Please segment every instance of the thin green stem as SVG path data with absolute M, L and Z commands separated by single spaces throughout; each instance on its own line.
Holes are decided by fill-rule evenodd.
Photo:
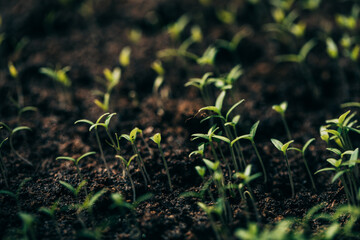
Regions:
M 19 154 L 15 149 L 13 145 L 13 134 L 10 134 L 9 140 L 10 146 L 10 147 L 12 151 L 15 155 L 26 163 L 31 166 L 33 166 L 33 165 L 30 161 Z
M 288 159 L 286 152 L 284 155 L 286 162 L 288 173 L 291 187 L 292 193 L 292 198 L 296 197 L 295 196 L 295 193 L 293 180 L 291 171 Z
M 292 139 L 289 128 L 286 121 L 284 114 L 281 114 L 281 118 L 285 128 L 287 136 L 290 142 L 291 139 L 292 141 Z
M 250 140 L 253 147 L 258 158 L 262 168 L 264 176 L 264 183 L 268 182 L 267 181 L 267 177 L 266 170 L 261 157 L 255 144 L 254 140 L 250 139 L 252 140 Z
M 137 158 L 139 161 L 140 165 L 139 167 L 143 169 L 143 177 L 148 180 L 145 181 L 147 186 L 148 183 L 146 182 L 151 182 L 149 175 L 147 172 L 144 162 L 135 144 L 134 143 L 132 144 L 134 153 L 137 154 Z
M 111 170 L 110 172 L 110 168 L 109 168 L 105 158 L 102 146 L 100 140 L 99 135 L 97 129 L 95 129 L 95 133 L 97 142 L 99 147 L 99 152 L 100 150 L 101 157 L 107 170 L 107 174 L 109 178 L 111 177 L 110 174 Z
M 308 166 L 307 162 L 305 158 L 304 153 L 302 155 L 305 166 L 311 181 L 313 189 L 316 191 L 317 191 L 314 180 L 312 176 L 311 172 Z
M 167 163 L 165 159 L 164 154 L 160 145 L 160 143 L 158 146 L 160 153 L 161 156 L 164 164 L 168 180 L 169 186 L 171 191 L 173 190 L 172 186 L 171 179 L 169 172 Z

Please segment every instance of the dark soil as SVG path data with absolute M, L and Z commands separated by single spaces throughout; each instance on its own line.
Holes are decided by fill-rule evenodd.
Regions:
M 40 239 L 58 239 L 53 220 L 38 211 L 41 206 L 49 207 L 59 199 L 59 209 L 56 218 L 63 239 L 74 239 L 82 228 L 73 209 L 66 207 L 75 202 L 74 196 L 58 182 L 65 181 L 75 186 L 79 183 L 79 177 L 72 163 L 54 159 L 59 156 L 79 156 L 88 151 L 99 152 L 95 137 L 85 124 L 74 125 L 74 121 L 85 118 L 94 121 L 103 113 L 93 102 L 96 97 L 91 91 L 103 88 L 97 82 L 104 69 L 118 66 L 118 54 L 124 46 L 131 46 L 131 65 L 122 72 L 121 83 L 113 90 L 110 111 L 118 114 L 112 120 L 111 131 L 119 134 L 128 133 L 135 127 L 142 129 L 146 141 L 153 152 L 153 156 L 141 141 L 137 142 L 151 178 L 151 185 L 146 186 L 136 164 L 130 169 L 135 182 L 137 197 L 150 192 L 154 197 L 141 203 L 133 213 L 111 209 L 110 193 L 120 192 L 130 203 L 132 198 L 131 185 L 127 178 L 122 178 L 114 151 L 104 144 L 105 154 L 111 168 L 110 179 L 98 153 L 79 163 L 90 193 L 106 189 L 107 193 L 100 198 L 94 207 L 95 224 L 89 214 L 84 216 L 86 226 L 90 229 L 95 225 L 101 227 L 104 239 L 216 239 L 207 216 L 197 205 L 197 198 L 179 198 L 180 193 L 200 190 L 202 181 L 195 171 L 195 166 L 204 164 L 199 157 L 187 157 L 198 145 L 190 140 L 191 134 L 208 131 L 208 123 L 199 123 L 203 116 L 195 113 L 204 105 L 197 90 L 183 87 L 187 80 L 193 77 L 201 77 L 206 71 L 215 71 L 210 67 L 202 68 L 193 63 L 175 59 L 163 63 L 166 70 L 164 88 L 169 89 L 169 98 L 161 100 L 151 93 L 156 74 L 150 67 L 159 50 L 174 46 L 165 29 L 185 13 L 192 17 L 191 23 L 199 24 L 203 31 L 204 41 L 191 47 L 191 51 L 199 55 L 218 39 L 229 39 L 244 26 L 252 30 L 252 34 L 241 42 L 235 54 L 221 50 L 215 59 L 220 72 L 228 71 L 237 64 L 242 64 L 245 73 L 236 84 L 234 102 L 243 98 L 247 100 L 236 110 L 241 115 L 240 134 L 246 134 L 254 122 L 261 120 L 255 140 L 268 171 L 269 181 L 265 186 L 260 179 L 252 184 L 262 224 L 273 223 L 288 217 L 302 217 L 313 206 L 324 202 L 326 212 L 346 201 L 343 189 L 332 183 L 328 174 L 314 175 L 318 191 L 314 193 L 300 156 L 294 153 L 289 154 L 295 185 L 296 197 L 292 198 L 284 159 L 271 143 L 270 137 L 286 141 L 286 134 L 279 115 L 270 107 L 285 100 L 290 104 L 286 116 L 294 139 L 299 147 L 312 137 L 317 139 L 310 147 L 307 156 L 312 173 L 327 165 L 326 144 L 319 138 L 319 128 L 325 121 L 336 117 L 343 112 L 339 104 L 348 101 L 359 101 L 360 84 L 357 66 L 344 62 L 344 67 L 350 89 L 343 90 L 332 64 L 327 58 L 324 43 L 319 43 L 308 57 L 310 69 L 321 92 L 319 99 L 314 97 L 294 64 L 278 64 L 273 60 L 276 55 L 290 52 L 288 48 L 271 39 L 261 28 L 261 24 L 271 21 L 271 16 L 267 13 L 258 18 L 254 17 L 254 7 L 240 0 L 238 17 L 234 25 L 225 25 L 216 18 L 215 8 L 225 5 L 220 1 L 209 7 L 203 7 L 195 0 L 101 0 L 93 0 L 94 12 L 85 12 L 84 1 L 69 1 L 64 5 L 54 0 L 0 1 L 0 11 L 3 21 L 0 31 L 6 36 L 0 47 L 0 120 L 12 127 L 23 125 L 31 127 L 32 131 L 15 135 L 14 144 L 18 152 L 34 164 L 30 167 L 13 154 L 6 143 L 2 150 L 3 160 L 6 165 L 9 183 L 8 189 L 1 175 L 0 188 L 15 192 L 25 178 L 32 178 L 20 189 L 19 204 L 22 212 L 31 213 L 37 215 L 36 236 Z M 12 198 L 2 194 L 0 198 L 0 235 L 14 239 L 21 224 L 16 203 Z M 59 87 L 39 72 L 39 67 L 72 66 L 68 76 L 72 79 L 71 104 L 65 105 L 59 101 Z M 321 27 L 321 21 L 331 21 L 335 11 L 348 12 L 347 5 L 323 3 L 323 5 L 315 14 L 305 13 L 302 19 L 308 23 L 307 39 L 314 37 Z M 19 119 L 17 108 L 11 99 L 16 99 L 16 84 L 9 74 L 7 64 L 11 60 L 18 70 L 26 106 L 38 107 L 38 112 L 26 112 Z M 246 218 L 256 221 L 253 212 L 247 213 L 244 203 L 237 197 L 230 200 L 234 219 L 228 226 L 230 233 L 240 227 L 246 227 Z M 161 133 L 163 150 L 167 159 L 174 188 L 172 192 L 168 188 L 166 175 L 157 147 L 149 138 L 157 132 Z M 261 167 L 250 144 L 243 142 L 246 160 L 253 165 L 254 172 L 261 172 Z M 129 31 L 135 28 L 142 30 L 143 35 L 139 43 L 132 43 L 128 38 Z M 131 146 L 124 141 L 122 145 L 122 154 L 127 160 L 132 155 Z M 300 40 L 294 44 L 300 47 L 306 40 Z M 0 131 L 2 139 L 7 136 L 6 131 Z M 191 30 L 186 28 L 182 41 Z M 101 138 L 106 139 L 106 132 L 101 132 Z M 80 193 L 80 199 L 84 199 L 84 193 Z M 333 32 L 339 31 L 333 26 Z

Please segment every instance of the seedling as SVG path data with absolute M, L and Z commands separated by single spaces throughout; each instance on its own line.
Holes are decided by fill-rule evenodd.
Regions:
M 349 151 L 342 152 L 335 148 L 328 148 L 328 150 L 338 155 L 339 159 L 330 158 L 326 161 L 332 165 L 332 167 L 320 169 L 315 174 L 322 172 L 329 171 L 333 171 L 336 173 L 332 179 L 332 183 L 339 179 L 340 179 L 345 191 L 346 196 L 350 205 L 354 205 L 355 206 L 359 204 L 358 185 L 356 179 L 358 179 L 359 175 L 358 171 L 357 164 L 360 163 L 359 156 L 359 150 L 358 148 L 353 151 L 347 150 Z M 345 156 L 350 154 L 349 160 L 345 162 Z
M 285 128 L 288 139 L 290 140 L 292 139 L 289 128 L 286 121 L 285 117 L 285 113 L 287 109 L 288 105 L 289 104 L 285 101 L 278 105 L 273 105 L 272 108 L 274 110 L 278 113 L 280 114 L 281 118 Z
M 171 191 L 173 190 L 172 186 L 171 179 L 168 168 L 161 145 L 161 134 L 159 133 L 157 133 L 149 139 L 153 140 L 157 145 L 164 164 L 168 180 L 169 186 Z
M 19 212 L 21 210 L 20 199 L 20 193 L 24 185 L 32 179 L 30 178 L 25 178 L 19 185 L 16 191 L 17 192 L 13 192 L 5 190 L 0 190 L 0 194 L 3 194 L 8 195 L 8 196 L 13 198 L 16 202 L 16 204 Z
M 139 29 L 133 28 L 133 30 L 132 28 L 128 34 L 128 37 L 131 42 L 135 44 L 136 44 L 141 40 L 142 36 L 142 31 Z
M 24 103 L 24 98 L 22 92 L 22 88 L 18 74 L 18 72 L 16 68 L 12 62 L 9 62 L 8 65 L 9 72 L 12 78 L 15 79 L 16 85 L 17 101 L 17 105 L 20 105 L 18 106 L 23 107 Z
M 208 72 L 209 73 L 205 73 L 202 78 L 191 78 L 185 85 L 186 87 L 191 86 L 193 86 L 199 89 L 203 100 L 205 104 L 210 104 L 211 100 L 210 100 L 211 98 L 210 93 L 208 87 L 213 81 L 212 82 L 212 78 L 209 77 L 212 76 L 212 73 Z
M 136 192 L 135 187 L 131 174 L 129 170 L 130 165 L 133 159 L 137 157 L 137 155 L 136 154 L 131 157 L 130 158 L 128 161 L 123 157 L 119 155 L 114 156 L 120 159 L 120 161 L 122 161 L 125 166 L 126 175 L 127 175 L 130 181 L 132 187 L 133 195 L 133 202 L 135 202 L 136 198 Z
M 318 87 L 315 83 L 310 70 L 306 63 L 307 56 L 308 56 L 310 52 L 316 45 L 316 41 L 313 39 L 311 39 L 302 46 L 299 51 L 298 54 L 291 54 L 281 55 L 276 57 L 276 61 L 280 63 L 281 62 L 289 62 L 296 63 L 298 66 L 299 70 L 303 76 L 303 77 L 307 82 L 309 88 L 313 93 L 314 97 L 318 98 L 320 93 Z
M 39 210 L 39 212 L 41 212 L 45 214 L 50 217 L 54 224 L 57 234 L 62 238 L 60 230 L 58 224 L 56 220 L 56 213 L 59 209 L 58 208 L 59 200 L 55 202 L 53 202 L 55 203 L 48 208 L 46 207 L 41 207 Z
M 103 161 L 107 170 L 108 177 L 110 177 L 110 172 L 111 172 L 110 168 L 109 168 L 104 155 L 102 146 L 100 140 L 98 129 L 99 124 L 104 117 L 107 116 L 105 122 L 110 121 L 111 117 L 109 119 L 109 113 L 105 113 L 99 117 L 95 123 L 91 121 L 86 119 L 82 119 L 75 122 L 74 124 L 81 123 L 85 123 L 90 125 L 89 131 L 95 130 L 95 134 L 97 143 L 100 151 L 101 157 L 101 158 Z
M 57 157 L 56 160 L 67 160 L 73 162 L 76 168 L 81 181 L 83 181 L 84 180 L 80 170 L 79 167 L 79 161 L 84 158 L 88 156 L 96 154 L 96 152 L 88 152 L 86 153 L 75 159 L 75 158 L 64 156 Z
M 225 132 L 227 137 L 230 141 L 234 139 L 234 137 L 232 133 L 231 134 L 231 129 L 228 129 L 228 127 L 231 127 L 235 134 L 235 138 L 237 135 L 236 128 L 235 126 L 239 119 L 239 117 L 235 116 L 230 122 L 230 116 L 231 114 L 235 109 L 237 107 L 245 100 L 243 99 L 234 104 L 227 112 L 225 116 L 222 115 L 222 111 L 223 103 L 226 93 L 225 91 L 222 91 L 217 98 L 215 104 L 215 106 L 207 106 L 202 108 L 197 112 L 199 113 L 202 111 L 212 111 L 216 115 L 212 115 L 202 120 L 203 121 L 216 117 L 221 119 L 222 124 L 224 127 Z M 246 166 L 242 151 L 241 146 L 237 141 L 234 147 L 237 153 L 242 163 L 244 168 Z M 237 168 L 237 164 L 234 163 L 236 168 Z
M 136 127 L 131 131 L 129 135 L 125 134 L 122 134 L 119 139 L 123 138 L 130 142 L 131 145 L 134 153 L 136 156 L 139 168 L 140 169 L 146 185 L 151 181 L 146 169 L 144 162 L 137 148 L 136 143 L 137 134 L 143 135 L 142 134 L 142 130 Z
M 261 165 L 263 171 L 264 179 L 264 183 L 268 182 L 267 181 L 267 176 L 264 164 L 256 146 L 254 139 L 260 121 L 257 121 L 251 128 L 249 134 L 243 135 L 234 139 L 231 143 L 231 147 L 238 141 L 242 139 L 246 139 L 250 141 L 253 147 Z
M 167 27 L 167 30 L 170 36 L 173 41 L 179 41 L 180 39 L 181 34 L 185 28 L 188 24 L 190 20 L 188 16 L 186 15 L 184 15 L 180 17 L 176 22 L 172 24 Z
M 294 140 L 288 141 L 288 142 L 284 144 L 279 141 L 280 140 L 274 139 L 272 137 L 271 141 L 276 148 L 283 153 L 283 155 L 286 161 L 287 169 L 289 177 L 291 187 L 292 191 L 292 198 L 296 197 L 295 196 L 294 185 L 291 171 L 288 159 L 287 152 L 289 145 L 294 142 Z
M 2 125 L 9 133 L 9 142 L 11 150 L 16 156 L 26 163 L 31 166 L 33 166 L 33 164 L 27 159 L 22 156 L 15 150 L 13 142 L 14 136 L 15 133 L 21 131 L 26 130 L 31 131 L 31 128 L 24 126 L 20 126 L 13 129 L 12 130 L 9 126 L 2 122 L 0 122 L 0 130 Z
M 7 138 L 5 138 L 5 139 L 1 141 L 0 146 L 0 167 L 1 173 L 4 179 L 5 185 L 8 188 L 9 187 L 7 177 L 7 170 L 5 165 L 3 159 L 1 152 L 3 144 L 9 139 Z
M 121 66 L 125 68 L 125 67 L 129 66 L 130 62 L 131 48 L 129 46 L 125 46 L 127 47 L 124 47 L 121 51 L 119 55 L 119 62 Z
M 220 217 L 221 217 L 223 210 L 223 203 L 220 198 L 218 200 L 216 204 L 217 205 L 210 206 L 204 203 L 200 202 L 197 203 L 200 208 L 205 212 L 208 217 L 210 221 L 211 226 L 215 234 L 217 240 L 225 239 L 221 236 L 221 227 L 219 227 L 216 223 L 216 222 L 212 215 L 216 215 Z
M 17 213 L 22 221 L 23 226 L 22 229 L 23 239 L 34 240 L 36 239 L 35 228 L 34 224 L 35 226 L 36 219 L 34 215 L 22 212 Z
M 84 179 L 83 181 L 79 183 L 79 184 L 76 188 L 72 186 L 72 185 L 68 183 L 63 181 L 60 181 L 58 182 L 62 185 L 71 192 L 76 199 L 77 200 L 79 200 L 79 194 L 81 190 L 87 183 L 86 179 L 85 181 Z
M 252 175 L 251 174 L 252 165 L 250 164 L 248 165 L 247 165 L 244 171 L 245 172 L 238 172 L 234 174 L 234 178 L 240 179 L 241 181 L 242 182 L 238 185 L 238 189 L 242 198 L 242 199 L 246 199 L 245 194 L 248 194 L 250 198 L 256 217 L 259 223 L 260 219 L 259 214 L 257 209 L 256 204 L 253 198 L 253 194 L 249 185 L 252 181 L 261 176 L 261 173 L 257 173 Z M 248 188 L 247 189 L 247 191 L 244 191 L 244 187 Z
M 328 125 L 322 127 L 321 130 L 321 136 L 323 140 L 327 141 L 328 144 L 332 139 L 336 144 L 337 146 L 344 150 L 349 150 L 353 149 L 351 140 L 348 133 L 350 131 L 356 132 L 356 133 L 360 134 L 360 130 L 354 125 L 358 122 L 357 121 L 353 119 L 356 113 L 354 113 L 350 114 L 350 110 L 343 114 L 337 119 L 333 119 L 325 121 Z
M 96 91 L 95 94 L 101 96 L 103 99 L 102 103 L 100 100 L 96 99 L 94 101 L 95 104 L 99 107 L 105 112 L 109 110 L 109 108 L 111 93 L 114 87 L 115 87 L 119 84 L 121 76 L 121 70 L 118 66 L 111 71 L 110 69 L 106 68 L 103 73 L 104 74 L 105 80 L 101 79 L 97 80 L 105 87 L 105 91 Z
M 305 156 L 305 152 L 308 147 L 315 139 L 316 138 L 311 138 L 313 139 L 308 140 L 305 144 L 302 149 L 297 148 L 293 147 L 292 147 L 287 150 L 294 150 L 300 152 L 302 156 L 303 160 L 304 163 L 309 176 L 312 184 L 313 189 L 316 191 L 316 188 L 314 180 L 312 176 L 312 174 L 308 166 Z
M 53 80 L 61 90 L 59 94 L 60 103 L 66 103 L 68 106 L 71 102 L 71 95 L 69 94 L 69 90 L 72 84 L 71 79 L 68 77 L 67 72 L 70 71 L 70 68 L 71 67 L 67 66 L 61 69 L 57 67 L 56 69 L 47 68 L 43 67 L 44 68 L 40 68 L 39 72 L 47 76 Z
M 214 78 L 213 81 L 216 87 L 222 91 L 233 89 L 233 88 L 235 81 L 239 79 L 243 73 L 243 70 L 241 66 L 239 65 L 237 65 L 231 69 L 229 73 L 224 76 L 218 78 Z
M 218 51 L 215 47 L 210 46 L 210 47 L 207 48 L 201 57 L 199 57 L 196 59 L 197 63 L 201 66 L 207 65 L 214 66 L 215 64 L 215 58 Z

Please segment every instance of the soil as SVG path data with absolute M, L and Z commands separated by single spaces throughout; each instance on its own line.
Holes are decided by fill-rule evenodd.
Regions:
M 346 202 L 343 189 L 332 183 L 327 174 L 314 175 L 318 191 L 313 191 L 301 158 L 298 154 L 290 153 L 289 160 L 294 178 L 296 197 L 292 198 L 284 159 L 271 143 L 270 137 L 286 141 L 286 134 L 279 115 L 270 107 L 285 100 L 290 104 L 286 116 L 293 138 L 299 147 L 312 137 L 317 139 L 310 147 L 307 156 L 312 172 L 327 166 L 326 160 L 330 155 L 326 150 L 326 144 L 319 138 L 319 128 L 325 121 L 336 117 L 343 112 L 339 104 L 348 101 L 360 101 L 360 84 L 357 66 L 342 61 L 349 89 L 343 89 L 332 63 L 326 55 L 325 44 L 320 41 L 308 57 L 310 70 L 320 91 L 320 97 L 314 97 L 295 64 L 276 64 L 274 56 L 289 52 L 288 47 L 270 38 L 260 26 L 271 21 L 271 14 L 263 13 L 255 18 L 254 7 L 244 1 L 239 1 L 239 13 L 234 25 L 225 25 L 216 18 L 215 10 L 225 4 L 215 0 L 212 6 L 204 7 L 194 0 L 119 0 L 93 0 L 93 11 L 85 9 L 84 1 L 20 0 L 0 2 L 0 12 L 3 22 L 0 30 L 6 36 L 0 47 L 0 120 L 12 127 L 22 125 L 31 127 L 32 131 L 15 134 L 14 143 L 16 150 L 34 164 L 30 167 L 13 154 L 6 143 L 2 150 L 3 160 L 6 166 L 9 184 L 8 189 L 1 176 L 0 188 L 16 192 L 20 183 L 26 178 L 31 178 L 19 191 L 20 211 L 37 215 L 36 238 L 41 239 L 59 239 L 52 219 L 37 210 L 43 206 L 49 207 L 59 199 L 59 210 L 55 216 L 63 239 L 74 239 L 82 228 L 73 209 L 67 207 L 76 202 L 72 194 L 58 182 L 65 181 L 75 186 L 80 182 L 76 169 L 71 162 L 55 160 L 59 156 L 78 156 L 89 151 L 99 152 L 94 133 L 84 124 L 73 125 L 76 120 L 87 119 L 94 121 L 104 112 L 94 104 L 94 90 L 103 88 L 97 81 L 104 69 L 118 66 L 118 54 L 124 46 L 131 46 L 131 64 L 122 73 L 120 84 L 113 90 L 110 111 L 117 113 L 111 123 L 111 132 L 120 134 L 129 133 L 135 126 L 141 129 L 151 151 L 139 139 L 137 143 L 151 178 L 151 184 L 146 186 L 136 164 L 130 168 L 135 184 L 137 197 L 150 192 L 154 197 L 143 202 L 132 212 L 113 209 L 110 193 L 120 192 L 129 203 L 133 197 L 129 180 L 122 178 L 114 151 L 104 143 L 105 156 L 111 168 L 110 178 L 98 154 L 80 161 L 80 170 L 87 181 L 87 192 L 107 191 L 94 206 L 95 223 L 87 213 L 83 217 L 88 228 L 95 225 L 102 229 L 103 239 L 215 239 L 208 217 L 197 205 L 198 198 L 179 198 L 180 194 L 190 191 L 199 191 L 203 184 L 194 167 L 204 165 L 200 157 L 189 157 L 189 153 L 197 149 L 197 143 L 190 140 L 192 134 L 206 132 L 210 124 L 200 122 L 204 115 L 195 113 L 204 105 L 198 90 L 183 86 L 189 78 L 202 76 L 206 71 L 215 71 L 210 67 L 200 67 L 192 62 L 174 59 L 163 63 L 166 73 L 162 89 L 168 89 L 168 98 L 160 98 L 151 93 L 156 74 L 151 68 L 159 50 L 176 46 L 166 33 L 166 26 L 186 13 L 192 17 L 190 22 L 201 25 L 204 41 L 191 47 L 191 51 L 199 55 L 218 39 L 229 39 L 245 26 L 253 33 L 240 42 L 235 54 L 221 49 L 216 58 L 217 71 L 226 72 L 239 63 L 244 67 L 244 74 L 236 83 L 233 96 L 234 102 L 243 99 L 247 100 L 235 111 L 242 116 L 238 132 L 246 135 L 254 122 L 261 120 L 255 140 L 268 171 L 269 181 L 264 185 L 260 178 L 251 184 L 262 224 L 274 223 L 287 217 L 302 217 L 314 205 L 325 203 L 324 211 L 332 211 L 334 207 Z M 325 1 L 316 13 L 305 12 L 301 17 L 308 25 L 306 39 L 314 38 L 324 22 L 329 23 L 335 33 L 340 33 L 332 20 L 335 12 L 349 12 L 348 4 L 336 4 Z M 13 239 L 21 225 L 16 201 L 9 196 L 0 194 L 0 235 Z M 39 67 L 71 66 L 68 76 L 72 79 L 70 104 L 63 105 L 60 88 L 47 77 L 39 73 Z M 227 229 L 232 232 L 241 227 L 246 227 L 246 218 L 256 221 L 253 211 L 248 212 L 239 197 L 230 199 L 233 218 Z M 35 106 L 39 111 L 25 113 L 18 118 L 18 109 L 11 99 L 16 99 L 16 83 L 8 73 L 8 61 L 13 62 L 18 70 L 24 98 L 25 106 Z M 156 145 L 149 138 L 159 131 L 162 136 L 162 147 L 168 163 L 174 190 L 169 190 L 163 164 Z M 243 141 L 244 152 L 247 162 L 253 165 L 254 172 L 261 172 L 261 167 L 250 144 Z M 142 37 L 138 43 L 131 42 L 127 36 L 132 29 L 141 29 Z M 122 154 L 127 160 L 132 154 L 131 146 L 122 140 Z M 313 222 L 314 232 L 321 227 L 320 222 Z M 300 47 L 306 40 L 297 40 L 293 43 Z M 189 26 L 182 37 L 183 41 L 190 32 Z M 100 138 L 105 139 L 107 134 L 100 130 Z M 2 139 L 8 135 L 6 131 L 0 131 Z M 359 138 L 354 137 L 355 143 L 359 144 Z M 79 198 L 84 199 L 84 191 Z M 210 152 L 205 155 L 211 158 Z

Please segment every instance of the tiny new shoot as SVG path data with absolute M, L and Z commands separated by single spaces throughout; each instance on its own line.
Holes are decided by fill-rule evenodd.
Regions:
M 58 208 L 59 202 L 59 200 L 55 201 L 50 207 L 41 207 L 39 210 L 39 212 L 41 212 L 45 214 L 50 217 L 53 222 L 55 226 L 56 231 L 60 238 L 61 240 L 62 238 L 61 233 L 57 222 L 56 219 L 56 212 L 59 211 L 59 206 Z
M 288 105 L 289 104 L 285 101 L 278 105 L 273 105 L 272 108 L 274 110 L 278 113 L 280 114 L 281 118 L 285 128 L 287 136 L 289 141 L 292 139 L 290 131 L 287 123 L 285 117 L 285 113 L 287 109 Z
M 75 158 L 64 156 L 57 157 L 56 160 L 65 160 L 73 162 L 77 170 L 78 174 L 80 178 L 80 181 L 82 181 L 84 180 L 79 167 L 79 161 L 84 158 L 88 156 L 96 154 L 96 152 L 88 152 L 86 153 L 75 159 Z
M 76 188 L 72 186 L 72 185 L 68 183 L 63 181 L 60 181 L 58 182 L 62 185 L 71 192 L 76 199 L 77 200 L 79 200 L 79 194 L 81 190 L 87 183 L 86 179 L 85 181 L 84 179 L 83 181 L 79 183 L 79 184 Z
M 135 187 L 131 174 L 129 170 L 130 165 L 133 159 L 137 157 L 136 153 L 135 155 L 132 156 L 128 161 L 123 157 L 119 155 L 116 155 L 115 157 L 120 159 L 120 161 L 122 161 L 124 163 L 125 167 L 126 174 L 128 177 L 130 181 L 132 187 L 133 195 L 133 202 L 135 202 L 136 198 L 136 194 Z
M 14 140 L 14 135 L 15 133 L 20 131 L 25 130 L 31 131 L 31 128 L 30 128 L 26 126 L 20 126 L 13 129 L 12 130 L 9 126 L 2 122 L 0 122 L 0 130 L 3 126 L 9 133 L 9 142 L 11 150 L 15 155 L 27 164 L 31 166 L 33 166 L 33 165 L 29 160 L 22 156 L 15 150 L 13 142 Z
M 130 61 L 131 49 L 129 46 L 125 46 L 127 47 L 124 47 L 121 51 L 119 55 L 119 62 L 122 67 L 124 67 L 124 68 L 129 66 L 130 65 Z
M 41 68 L 40 68 L 39 72 L 47 76 L 53 80 L 58 85 L 61 90 L 59 94 L 60 103 L 63 104 L 69 105 L 71 102 L 71 95 L 70 95 L 68 90 L 69 90 L 72 84 L 71 80 L 66 73 L 72 69 L 68 66 L 67 66 L 61 69 L 57 67 L 56 69 L 46 68 L 45 67 Z
M 284 144 L 279 141 L 280 140 L 274 139 L 272 137 L 271 141 L 276 148 L 283 153 L 283 155 L 286 161 L 287 169 L 289 177 L 292 193 L 292 198 L 296 197 L 295 196 L 295 193 L 293 180 L 291 171 L 288 159 L 287 152 L 289 145 L 294 142 L 294 140 L 288 141 L 288 142 Z
M 98 130 L 98 126 L 100 122 L 104 117 L 109 115 L 109 113 L 105 113 L 99 117 L 95 123 L 89 120 L 83 119 L 77 121 L 73 124 L 81 123 L 85 123 L 90 125 L 89 131 L 95 130 L 95 134 L 97 143 L 100 151 L 101 157 L 104 163 L 107 170 L 108 177 L 110 177 L 110 172 L 111 172 L 110 168 L 109 168 L 104 155 L 103 149 L 101 144 L 99 135 Z
M 95 95 L 98 95 L 102 97 L 104 101 L 101 101 L 97 99 L 94 100 L 94 103 L 105 112 L 109 110 L 110 104 L 110 99 L 111 93 L 115 86 L 119 84 L 121 76 L 121 70 L 118 66 L 111 71 L 110 69 L 106 68 L 103 73 L 105 78 L 105 80 L 101 79 L 99 81 L 105 88 L 107 90 L 103 91 L 95 91 Z
M 255 143 L 254 138 L 260 121 L 257 121 L 251 128 L 249 134 L 246 134 L 238 137 L 231 142 L 231 147 L 238 141 L 241 139 L 246 139 L 250 141 L 253 147 L 261 165 L 264 177 L 264 183 L 268 182 L 267 181 L 267 176 L 265 167 L 261 157 Z
M 305 166 L 311 181 L 313 189 L 316 191 L 316 188 L 314 180 L 312 176 L 312 174 L 308 166 L 305 156 L 305 152 L 308 147 L 315 139 L 316 138 L 312 138 L 306 142 L 302 149 L 297 148 L 293 147 L 292 147 L 287 150 L 294 150 L 300 152 L 302 156 L 303 160 Z
M 9 62 L 8 65 L 9 72 L 12 78 L 15 79 L 16 85 L 17 103 L 20 107 L 23 107 L 24 105 L 24 98 L 22 92 L 22 88 L 18 74 L 18 72 L 16 68 L 12 62 Z
M 138 134 L 142 135 L 142 130 L 136 127 L 131 131 L 129 135 L 125 134 L 122 134 L 119 138 L 119 139 L 123 138 L 127 140 L 131 144 L 133 151 L 134 154 L 137 155 L 136 157 L 139 167 L 140 170 L 144 179 L 145 184 L 148 185 L 148 182 L 151 182 L 150 177 L 146 169 L 144 162 L 136 145 L 136 141 L 137 135 Z
M 173 190 L 172 186 L 171 179 L 169 172 L 167 163 L 165 159 L 165 158 L 161 145 L 161 134 L 159 133 L 157 133 L 149 139 L 153 140 L 157 145 L 164 164 L 168 180 L 169 186 L 171 191 Z

